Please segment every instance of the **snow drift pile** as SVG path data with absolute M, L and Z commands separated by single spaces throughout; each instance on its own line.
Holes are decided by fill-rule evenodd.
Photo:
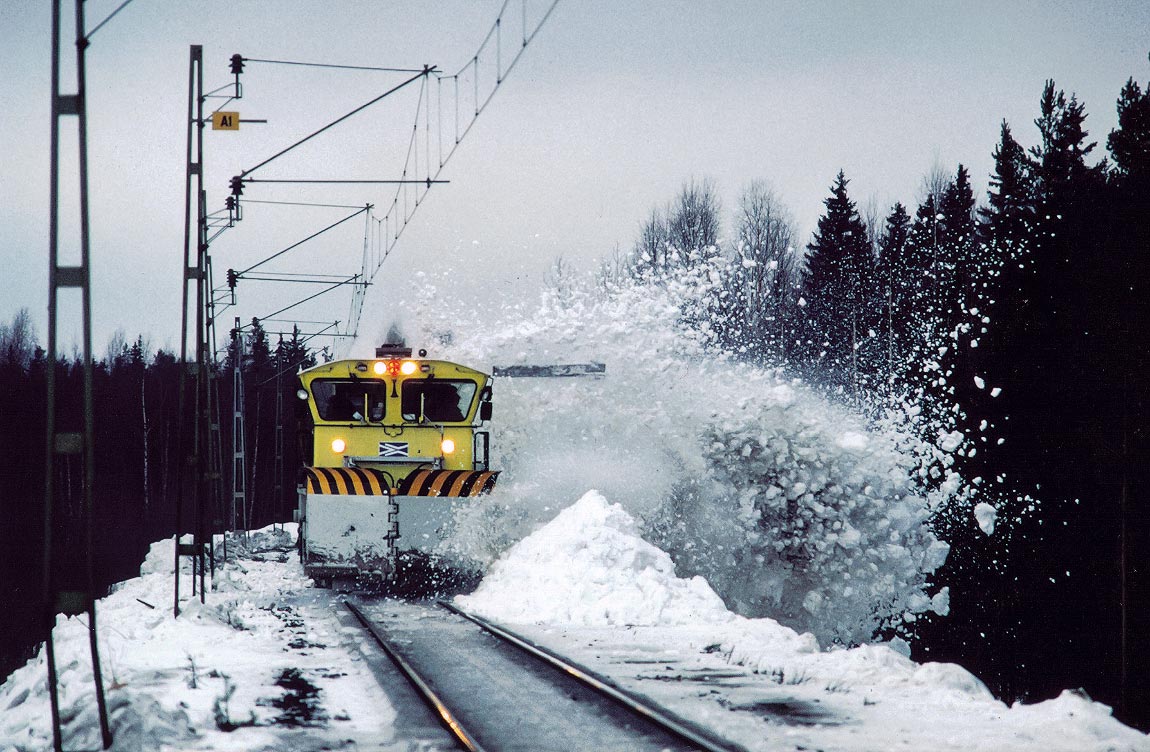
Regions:
M 928 515 L 958 490 L 953 481 L 926 495 L 917 483 L 919 458 L 936 450 L 897 430 L 870 430 L 860 417 L 772 371 L 747 365 L 714 350 L 706 313 L 717 292 L 718 275 L 704 264 L 678 279 L 641 280 L 610 292 L 567 289 L 564 294 L 545 294 L 537 307 L 511 305 L 480 315 L 455 303 L 450 276 L 430 278 L 399 306 L 409 312 L 408 339 L 429 345 L 437 354 L 477 366 L 598 361 L 607 363 L 607 375 L 599 379 L 509 379 L 496 381 L 496 465 L 505 471 L 498 491 L 461 520 L 451 551 L 485 564 L 557 512 L 555 500 L 578 498 L 591 486 L 623 505 L 638 521 L 644 537 L 669 553 L 682 574 L 702 575 L 738 614 L 774 617 L 796 629 L 813 632 L 823 643 L 868 641 L 880 625 L 909 621 L 927 610 L 947 611 L 947 594 L 925 592 L 926 577 L 944 562 L 949 548 L 926 529 Z
M 598 491 L 590 491 L 545 526 L 514 546 L 493 565 L 475 594 L 456 598 L 462 607 L 500 619 L 515 622 L 533 621 L 600 626 L 627 625 L 678 625 L 727 622 L 733 617 L 703 578 L 677 579 L 670 556 L 641 538 L 634 520 L 617 504 L 610 504 Z
M 1010 707 L 995 699 L 979 679 L 955 663 L 915 663 L 887 645 L 873 644 L 819 651 L 817 641 L 767 618 L 747 619 L 724 610 L 718 597 L 701 578 L 679 579 L 668 555 L 640 538 L 635 521 L 624 509 L 593 490 L 500 556 L 474 594 L 455 598 L 461 607 L 499 621 L 596 671 L 749 749 L 787 748 L 842 750 L 906 748 L 910 749 L 1071 752 L 1146 749 L 1147 737 L 1115 721 L 1107 707 L 1073 691 L 1036 705 Z

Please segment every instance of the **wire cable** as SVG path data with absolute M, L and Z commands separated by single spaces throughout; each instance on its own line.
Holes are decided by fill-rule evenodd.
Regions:
M 237 276 L 241 276 L 276 258 L 325 233 L 365 212 L 370 211 L 370 206 L 366 206 L 351 214 L 276 253 L 237 273 Z
M 90 42 L 92 36 L 111 20 L 122 10 L 134 0 L 124 0 L 114 11 L 85 35 L 86 41 Z
M 402 73 L 423 73 L 426 68 L 401 68 L 347 65 L 290 61 L 250 58 L 244 57 L 243 62 L 287 65 L 336 69 L 357 70 Z
M 326 131 L 410 84 L 417 80 L 424 79 L 434 68 L 428 67 L 411 77 L 364 104 L 347 113 L 254 166 L 241 172 L 240 176 L 245 176 L 255 171 Z

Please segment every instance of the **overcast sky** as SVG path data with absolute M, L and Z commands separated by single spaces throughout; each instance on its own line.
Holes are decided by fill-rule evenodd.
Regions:
M 968 166 L 982 199 L 1003 118 L 1028 147 L 1036 140 L 1037 101 L 1047 77 L 1085 102 L 1099 157 L 1115 121 L 1114 102 L 1125 79 L 1150 80 L 1150 4 L 1140 0 L 1088 2 L 841 3 L 563 0 L 443 173 L 450 183 L 432 189 L 370 293 L 365 332 L 383 331 L 395 291 L 409 289 L 416 271 L 449 268 L 473 294 L 509 299 L 532 294 L 552 260 L 560 253 L 584 269 L 617 246 L 630 247 L 651 207 L 664 205 L 689 178 L 711 179 L 721 194 L 728 233 L 740 189 L 753 178 L 770 180 L 808 238 L 836 172 L 845 169 L 853 199 L 888 210 L 893 201 L 918 202 L 922 177 L 936 164 L 951 173 L 960 161 Z M 117 328 L 172 348 L 178 343 L 188 45 L 203 44 L 207 89 L 227 84 L 229 56 L 358 65 L 412 67 L 432 64 L 452 73 L 469 60 L 497 13 L 501 2 L 168 2 L 136 0 L 94 36 L 87 57 L 96 353 Z M 46 335 L 50 32 L 49 2 L 8 0 L 0 8 L 0 319 L 28 307 L 42 342 Z M 229 178 L 401 81 L 397 74 L 336 71 L 250 63 L 243 76 L 244 98 L 228 106 L 247 118 L 267 118 L 267 125 L 245 124 L 238 133 L 205 132 L 208 206 L 221 207 Z M 413 116 L 415 87 L 357 116 L 261 171 L 265 178 L 397 178 Z M 245 206 L 245 220 L 212 244 L 217 281 L 228 267 L 244 268 L 350 212 L 252 203 Z M 357 219 L 283 259 L 280 270 L 352 274 L 359 266 L 365 224 Z M 249 185 L 244 198 L 383 206 L 391 197 L 384 187 L 314 187 Z M 303 293 L 294 286 L 242 282 L 239 307 L 223 315 L 263 316 Z M 65 177 L 64 248 L 75 249 L 74 167 Z M 347 320 L 345 299 L 299 310 L 310 320 Z M 121 0 L 87 0 L 89 28 L 114 10 Z M 74 164 L 74 127 L 65 127 L 65 163 Z M 529 14 L 544 8 L 550 0 L 528 0 Z M 70 92 L 74 67 L 63 69 Z

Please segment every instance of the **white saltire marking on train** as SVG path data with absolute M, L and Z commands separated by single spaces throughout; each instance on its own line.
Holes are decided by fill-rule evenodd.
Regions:
M 379 442 L 379 456 L 384 457 L 409 457 L 408 442 Z

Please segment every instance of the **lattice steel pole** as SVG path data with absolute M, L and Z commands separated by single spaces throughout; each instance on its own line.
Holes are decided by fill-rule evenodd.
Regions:
M 192 44 L 190 51 L 186 154 L 186 186 L 184 212 L 184 268 L 182 274 L 182 317 L 179 392 L 179 469 L 176 512 L 174 591 L 173 615 L 179 616 L 180 563 L 183 556 L 190 556 L 193 563 L 193 595 L 197 588 L 196 576 L 200 579 L 199 595 L 204 600 L 203 576 L 205 561 L 202 517 L 208 482 L 208 445 L 210 430 L 205 344 L 205 287 L 207 281 L 205 211 L 203 184 L 203 91 L 202 46 Z M 195 389 L 192 427 L 187 426 L 187 390 L 190 305 L 195 305 L 195 363 L 190 367 L 194 373 Z M 185 515 L 189 495 L 191 504 L 193 543 L 184 545 L 181 539 L 187 527 Z M 190 454 L 186 450 L 190 433 L 192 446 Z M 194 288 L 194 303 L 190 302 L 192 285 Z
M 107 749 L 112 743 L 99 659 L 94 587 L 92 534 L 94 457 L 93 365 L 91 347 L 91 289 L 88 196 L 85 51 L 88 43 L 84 30 L 83 0 L 75 1 L 77 88 L 75 95 L 60 94 L 61 22 L 61 1 L 55 0 L 52 6 L 51 129 L 49 257 L 49 312 L 47 368 L 47 433 L 45 463 L 43 603 L 47 629 L 46 652 L 54 749 L 63 750 L 53 630 L 57 613 L 87 615 L 92 666 L 103 747 Z M 59 431 L 55 406 L 59 300 L 58 293 L 61 288 L 80 289 L 82 318 L 83 415 L 81 432 Z M 62 584 L 55 575 L 54 538 L 57 472 L 56 455 L 81 455 L 83 570 L 78 581 Z M 74 266 L 60 264 L 59 228 L 60 119 L 67 116 L 76 118 L 78 131 L 80 263 Z M 70 566 L 65 574 L 77 574 Z
M 232 334 L 233 339 L 233 412 L 232 433 L 233 449 L 231 523 L 233 530 L 240 529 L 247 531 L 246 502 L 246 441 L 244 411 L 244 390 L 242 368 L 244 353 L 243 337 L 241 331 L 240 318 L 236 317 Z M 237 519 L 237 511 L 244 514 L 242 521 Z

